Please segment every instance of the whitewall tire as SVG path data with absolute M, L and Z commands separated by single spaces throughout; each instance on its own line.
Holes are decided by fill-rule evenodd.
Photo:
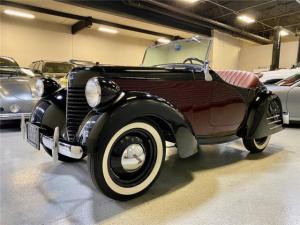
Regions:
M 249 139 L 243 138 L 243 143 L 247 150 L 251 152 L 252 153 L 259 153 L 263 151 L 264 151 L 268 144 L 271 136 L 266 136 L 266 137 L 254 139 Z
M 150 123 L 141 121 L 137 121 L 128 124 L 118 129 L 109 136 L 101 145 L 101 149 L 89 155 L 89 166 L 93 181 L 102 191 L 110 197 L 120 200 L 125 200 L 130 199 L 139 195 L 148 189 L 154 182 L 158 176 L 165 157 L 165 141 L 158 128 L 154 125 Z

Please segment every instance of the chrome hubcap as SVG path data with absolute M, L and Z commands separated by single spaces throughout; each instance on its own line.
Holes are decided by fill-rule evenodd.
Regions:
M 125 149 L 122 155 L 121 162 L 121 164 L 124 170 L 128 172 L 132 172 L 136 171 L 140 168 L 141 168 L 145 161 L 145 152 L 143 148 L 140 144 L 131 144 Z

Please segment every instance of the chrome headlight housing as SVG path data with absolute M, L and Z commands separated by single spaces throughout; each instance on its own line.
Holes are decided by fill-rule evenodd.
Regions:
M 85 90 L 85 95 L 88 103 L 90 107 L 95 107 L 100 104 L 101 100 L 101 95 L 102 93 L 101 86 L 98 79 L 96 78 L 92 78 L 90 79 L 89 79 L 86 85 Z
M 43 80 L 39 79 L 36 81 L 36 85 L 35 90 L 36 94 L 35 95 L 39 97 L 42 97 L 44 93 L 45 89 L 44 83 Z

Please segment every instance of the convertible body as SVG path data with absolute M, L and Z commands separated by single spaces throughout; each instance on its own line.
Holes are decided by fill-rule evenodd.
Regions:
M 165 140 L 175 144 L 180 157 L 185 158 L 197 153 L 199 145 L 227 142 L 239 138 L 243 138 L 246 148 L 252 152 L 261 152 L 267 145 L 270 135 L 282 130 L 282 111 L 279 98 L 266 89 L 252 73 L 240 71 L 214 71 L 209 68 L 207 63 L 202 60 L 193 57 L 187 59 L 182 63 L 170 63 L 149 67 L 99 66 L 74 68 L 69 74 L 67 88 L 58 88 L 55 84 L 49 85 L 50 80 L 44 80 L 43 97 L 36 107 L 27 126 L 27 140 L 38 149 L 42 146 L 51 155 L 55 158 L 63 161 L 78 160 L 88 155 L 90 172 L 94 183 L 110 197 L 123 200 L 134 197 L 142 193 L 153 183 L 164 161 Z M 175 42 L 175 52 L 194 44 L 194 40 Z M 151 56 L 155 61 L 158 56 L 156 52 Z M 200 64 L 192 64 L 195 60 Z

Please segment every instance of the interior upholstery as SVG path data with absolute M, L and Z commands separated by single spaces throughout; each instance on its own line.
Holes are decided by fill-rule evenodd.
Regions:
M 244 88 L 256 88 L 261 84 L 258 77 L 253 73 L 251 72 L 235 70 L 225 70 L 221 71 L 216 71 L 219 76 L 226 82 L 232 85 Z

